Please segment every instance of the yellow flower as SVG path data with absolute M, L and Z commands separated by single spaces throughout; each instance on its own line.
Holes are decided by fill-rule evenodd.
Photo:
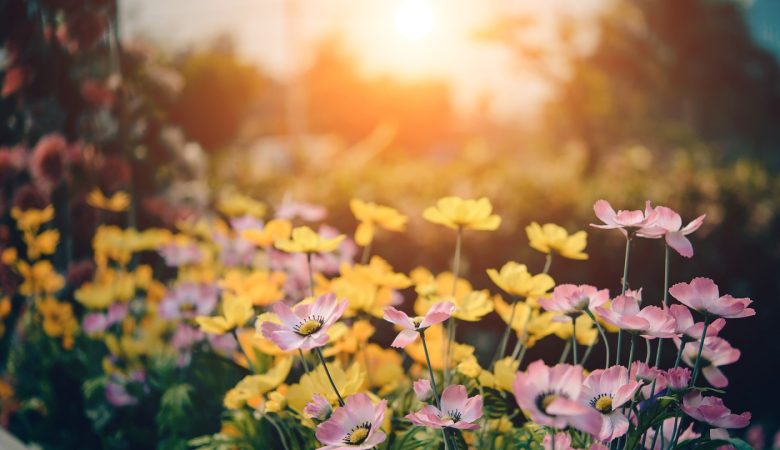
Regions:
M 222 316 L 211 317 L 207 316 L 200 316 L 196 317 L 196 321 L 202 330 L 207 333 L 214 334 L 223 334 L 242 326 L 253 316 L 253 311 L 251 299 L 241 296 L 225 293 L 222 300 Z
M 285 409 L 287 402 L 287 393 L 288 387 L 285 385 L 281 385 L 277 390 L 273 391 L 268 394 L 268 399 L 265 405 L 265 411 L 272 413 L 278 413 Z
M 480 375 L 483 370 L 479 364 L 476 358 L 472 356 L 459 363 L 456 367 L 457 371 L 462 374 L 470 378 L 476 378 Z
M 491 279 L 496 285 L 509 294 L 520 297 L 535 299 L 544 295 L 555 286 L 554 280 L 547 274 L 530 275 L 525 265 L 510 261 L 503 265 L 499 271 L 492 269 L 488 269 L 487 273 Z
M 12 247 L 3 250 L 0 256 L 0 262 L 8 266 L 13 265 L 17 261 L 18 257 L 18 253 L 16 249 Z
M 532 315 L 527 327 L 527 347 L 531 347 L 534 345 L 540 340 L 559 331 L 562 324 L 563 323 L 552 320 L 557 314 L 550 312 L 543 312 Z
M 69 350 L 74 344 L 73 335 L 78 327 L 78 323 L 73 315 L 71 304 L 64 302 L 60 302 L 52 297 L 47 297 L 44 299 L 36 302 L 36 306 L 43 319 L 43 330 L 47 336 L 55 338 L 62 338 L 63 347 Z
M 91 206 L 95 208 L 106 210 L 113 212 L 121 212 L 127 210 L 130 204 L 130 196 L 124 192 L 119 191 L 112 195 L 110 198 L 105 196 L 100 189 L 96 188 L 87 195 L 87 203 Z
M 404 274 L 394 272 L 392 268 L 388 262 L 379 256 L 373 256 L 367 265 L 360 264 L 350 265 L 345 263 L 341 265 L 340 272 L 342 277 L 356 279 L 363 279 L 377 286 L 386 287 L 393 289 L 404 289 L 412 284 L 411 280 Z
M 31 209 L 24 211 L 17 207 L 13 207 L 11 210 L 11 215 L 17 222 L 17 227 L 21 230 L 35 232 L 43 224 L 52 220 L 54 216 L 54 209 L 52 205 L 49 205 L 41 210 L 35 209 Z
M 422 316 L 428 311 L 433 304 L 443 301 L 452 301 L 456 307 L 453 316 L 460 320 L 476 322 L 493 310 L 493 302 L 487 290 L 475 291 L 471 289 L 471 284 L 467 281 L 459 278 L 456 288 L 455 298 L 451 296 L 453 276 L 449 271 L 438 275 L 432 282 L 417 284 L 416 289 L 418 296 L 414 306 L 415 314 Z M 422 275 L 419 270 L 417 276 Z
M 369 244 L 373 239 L 375 231 L 375 227 L 378 226 L 386 230 L 398 232 L 404 231 L 408 218 L 393 208 L 376 204 L 372 202 L 367 202 L 357 199 L 352 199 L 350 203 L 350 207 L 356 219 L 360 222 L 355 233 L 355 240 L 358 245 L 365 246 Z
M 246 376 L 233 388 L 227 393 L 224 400 L 225 406 L 229 409 L 237 409 L 241 407 L 254 397 L 260 397 L 264 394 L 276 388 L 285 381 L 290 371 L 294 359 L 290 356 L 283 356 L 276 359 L 270 370 L 263 374 Z
M 248 297 L 254 306 L 266 306 L 276 302 L 284 297 L 283 287 L 286 280 L 286 274 L 282 272 L 277 272 L 255 271 L 247 272 L 237 269 L 233 269 L 228 271 L 223 279 L 219 282 L 219 286 L 224 290 L 240 296 Z
M 116 270 L 104 268 L 99 268 L 93 281 L 85 283 L 74 293 L 75 299 L 89 309 L 105 309 L 116 301 L 126 302 L 130 300 L 135 296 L 136 288 L 136 275 L 122 270 Z
M 46 230 L 37 235 L 31 232 L 24 232 L 23 236 L 27 247 L 27 251 L 28 259 L 32 260 L 36 260 L 42 255 L 50 255 L 54 253 L 59 242 L 60 235 L 57 230 Z
M 239 194 L 233 194 L 222 198 L 218 203 L 217 208 L 220 212 L 229 217 L 239 217 L 248 215 L 257 218 L 261 218 L 266 214 L 267 208 L 263 202 L 257 201 L 247 196 Z
M 365 346 L 368 340 L 375 333 L 375 328 L 368 320 L 355 320 L 350 327 L 341 322 L 337 322 L 329 329 L 328 333 L 330 338 L 329 345 L 322 353 L 327 357 L 343 354 L 351 354 L 355 353 L 361 348 Z
M 241 234 L 241 238 L 250 242 L 259 247 L 266 247 L 270 246 L 279 240 L 289 239 L 292 229 L 292 225 L 290 221 L 283 219 L 274 219 L 267 222 L 262 229 L 250 229 L 244 230 Z
M 52 294 L 58 291 L 64 287 L 65 281 L 63 277 L 55 271 L 53 266 L 49 260 L 42 260 L 35 263 L 31 266 L 27 263 L 23 261 L 18 263 L 17 268 L 20 274 L 23 278 L 23 282 L 19 288 L 20 294 L 25 295 L 32 296 L 40 294 Z
M 580 314 L 575 321 L 574 329 L 576 333 L 576 340 L 581 345 L 587 346 L 592 344 L 597 340 L 598 332 L 593 322 L 586 314 Z M 556 322 L 559 326 L 555 329 L 554 334 L 565 341 L 570 340 L 572 335 L 572 326 L 571 322 Z
M 510 356 L 496 361 L 493 371 L 496 388 L 504 390 L 509 392 L 513 392 L 513 383 L 519 364 L 520 363 Z
M 301 414 L 304 407 L 310 401 L 314 394 L 319 394 L 323 396 L 333 405 L 337 404 L 337 399 L 323 366 L 320 364 L 313 370 L 301 376 L 299 383 L 289 386 L 287 401 L 290 407 Z M 366 372 L 362 365 L 357 362 L 354 363 L 345 371 L 339 363 L 332 362 L 328 364 L 328 369 L 342 397 L 346 398 L 361 391 L 366 379 Z
M 252 337 L 251 345 L 262 353 L 270 355 L 281 355 L 293 352 L 286 352 L 282 350 L 274 343 L 264 337 L 261 331 L 262 323 L 269 322 L 280 324 L 281 322 L 277 315 L 275 313 L 267 312 L 257 316 L 255 322 L 255 330 Z M 245 334 L 245 333 L 239 331 L 239 343 Z
M 454 229 L 469 229 L 490 231 L 498 228 L 501 222 L 501 218 L 497 215 L 491 214 L 492 210 L 492 206 L 489 200 L 483 197 L 477 200 L 460 198 L 451 196 L 439 199 L 435 207 L 429 207 L 424 210 L 423 214 L 423 218 L 432 223 L 442 225 Z
M 379 388 L 379 394 L 382 395 L 395 389 L 404 380 L 405 374 L 403 367 L 402 357 L 397 351 L 371 343 L 366 346 L 362 351 L 355 355 L 355 361 L 364 364 L 368 364 L 367 375 L 367 380 L 370 386 L 375 388 Z
M 526 227 L 526 233 L 531 247 L 543 253 L 548 254 L 553 250 L 558 252 L 562 256 L 566 258 L 578 260 L 585 260 L 589 257 L 584 251 L 587 244 L 587 233 L 584 231 L 578 231 L 571 235 L 562 227 L 558 225 L 550 223 L 540 226 L 537 222 L 533 222 Z
M 515 331 L 518 336 L 523 336 L 527 335 L 527 326 L 532 316 L 535 315 L 535 311 L 524 301 L 518 301 L 515 306 L 514 316 L 511 310 L 512 306 L 504 301 L 500 296 L 495 296 L 494 301 L 495 311 L 504 322 L 508 324 L 511 316 L 512 318 L 511 328 Z
M 446 343 L 446 339 L 443 332 L 443 327 L 439 324 L 426 329 L 425 334 L 426 344 L 428 348 L 431 364 L 434 370 L 439 370 L 443 369 L 444 355 L 444 351 Z M 474 351 L 474 347 L 464 344 L 454 342 L 452 347 L 451 356 L 450 367 L 454 367 L 462 361 L 473 355 Z M 424 366 L 427 366 L 424 350 L 421 342 L 419 339 L 404 348 L 407 354 L 418 363 Z
M 290 253 L 326 253 L 336 250 L 341 242 L 346 236 L 340 235 L 334 238 L 324 238 L 307 226 L 293 228 L 291 239 L 285 239 L 275 242 L 275 247 L 280 250 Z

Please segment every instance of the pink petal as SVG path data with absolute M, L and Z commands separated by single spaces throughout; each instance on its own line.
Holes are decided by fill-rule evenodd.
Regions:
M 703 214 L 692 221 L 682 229 L 680 230 L 685 236 L 692 233 L 700 228 L 707 214 Z
M 468 397 L 466 388 L 462 385 L 450 385 L 445 388 L 441 396 L 441 409 L 443 412 L 462 409 Z
M 602 199 L 595 202 L 593 207 L 595 215 L 603 222 L 608 225 L 613 226 L 617 226 L 615 219 L 617 214 L 616 213 L 608 201 Z
M 285 304 L 281 302 L 276 302 L 272 307 L 273 310 L 277 315 L 282 322 L 289 328 L 293 328 L 300 323 L 302 319 L 297 315 L 293 311 L 290 307 Z
M 431 326 L 442 322 L 450 318 L 455 309 L 455 305 L 451 302 L 441 302 L 434 304 L 426 314 L 421 323 L 419 328 L 427 328 Z
M 675 250 L 682 256 L 687 258 L 691 258 L 694 253 L 692 245 L 690 241 L 684 236 L 682 232 L 677 231 L 675 232 L 668 232 L 665 238 L 668 245 Z
M 398 348 L 403 348 L 415 341 L 419 333 L 413 330 L 402 330 L 391 344 L 391 347 Z
M 728 386 L 728 380 L 721 370 L 714 366 L 708 366 L 702 369 L 702 374 L 705 378 L 713 387 L 718 388 L 724 388 Z
M 402 327 L 407 330 L 415 330 L 416 328 L 414 324 L 407 314 L 391 306 L 385 308 L 383 318 L 388 321 Z

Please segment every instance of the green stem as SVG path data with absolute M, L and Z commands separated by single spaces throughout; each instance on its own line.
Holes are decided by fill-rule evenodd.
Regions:
M 630 233 L 626 237 L 626 243 L 624 261 L 624 265 L 622 281 L 622 288 L 621 295 L 624 295 L 627 289 L 628 285 L 628 277 L 630 254 L 631 244 L 632 238 Z M 622 348 L 622 329 L 618 330 L 617 345 L 617 349 L 615 361 L 615 365 L 620 365 L 621 354 Z
M 314 283 L 313 276 L 312 259 L 312 255 L 311 253 L 307 253 L 307 262 L 308 270 L 309 282 L 309 286 L 310 296 L 314 297 Z
M 270 415 L 266 415 L 264 416 L 277 432 L 280 438 L 280 440 L 284 449 L 284 450 L 288 450 L 289 448 L 287 444 L 286 439 L 283 432 L 276 422 L 272 419 L 271 419 Z
M 697 357 L 694 364 L 694 368 L 692 376 L 689 387 L 694 387 L 700 370 L 701 362 L 701 357 L 703 349 L 706 336 L 706 332 L 709 324 L 709 314 L 705 312 L 703 328 L 698 350 Z
M 552 261 L 552 253 L 548 253 L 546 256 L 546 259 L 543 271 L 544 274 L 548 274 L 549 272 Z
M 572 335 L 571 340 L 572 348 L 573 364 L 576 365 L 578 364 L 578 355 L 577 353 L 578 351 L 576 339 L 576 323 L 573 317 L 572 319 Z
M 610 357 L 610 347 L 604 330 L 594 315 L 589 309 L 585 309 L 585 311 L 591 319 L 596 325 L 599 332 L 604 342 L 605 352 L 605 369 L 609 367 Z
M 665 245 L 664 279 L 663 300 L 663 305 L 665 308 L 668 304 L 668 294 L 670 278 L 670 248 L 667 243 Z M 659 339 L 659 340 L 655 362 L 655 366 L 656 368 L 660 367 L 660 363 L 661 359 L 663 344 L 663 339 Z
M 302 350 L 300 349 L 298 349 L 301 361 L 306 373 L 309 373 L 309 368 L 305 358 Z
M 645 365 L 648 365 L 651 355 L 652 350 L 651 348 L 651 344 L 649 339 L 645 338 L 646 348 L 646 349 Z M 660 341 L 659 344 L 660 346 Z
M 319 358 L 322 364 L 332 387 L 338 398 L 339 405 L 343 407 L 345 404 L 343 399 L 337 388 L 333 379 L 329 371 L 324 357 L 319 346 L 314 349 Z
M 463 228 L 459 226 L 457 230 L 455 251 L 452 265 L 453 267 L 453 280 L 451 294 L 454 302 L 455 298 L 460 268 L 461 250 L 462 242 Z M 449 378 L 449 367 L 451 351 L 455 337 L 455 318 L 451 316 L 447 323 L 447 343 L 444 355 L 444 378 L 446 383 Z
M 567 341 L 558 362 L 559 364 L 564 362 L 568 356 L 569 353 L 571 349 L 571 341 Z
M 518 300 L 519 300 L 517 296 L 513 295 L 513 300 L 511 308 L 510 317 L 502 337 L 501 342 L 499 346 L 491 364 L 491 368 L 495 365 L 496 361 L 503 357 L 505 353 L 506 348 L 512 327 L 511 326 L 516 312 L 516 308 Z
M 636 333 L 631 333 L 630 336 L 630 348 L 629 357 L 628 361 L 627 366 L 629 369 L 633 362 L 635 354 L 635 347 Z
M 369 259 L 372 247 L 373 240 L 372 239 L 363 249 L 363 250 L 361 258 L 361 263 L 362 265 L 366 265 L 369 261 Z
M 434 374 L 430 360 L 428 349 L 424 334 L 424 330 L 419 331 L 420 336 L 429 372 L 432 389 L 436 403 L 438 409 L 441 411 L 441 403 L 436 383 Z M 446 432 L 444 428 L 442 428 L 442 432 L 445 446 L 445 450 L 451 447 L 450 446 L 449 440 Z

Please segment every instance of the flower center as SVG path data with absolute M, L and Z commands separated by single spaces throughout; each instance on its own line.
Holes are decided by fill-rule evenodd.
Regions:
M 367 439 L 371 426 L 370 422 L 365 422 L 353 428 L 344 438 L 343 441 L 346 444 L 354 445 L 358 445 L 362 443 Z
M 591 406 L 603 414 L 607 414 L 612 412 L 612 396 L 609 394 L 603 394 L 591 400 Z
M 569 398 L 565 394 L 561 394 L 557 392 L 553 391 L 548 391 L 542 393 L 537 396 L 536 404 L 540 411 L 550 416 L 546 411 L 550 404 L 555 400 L 560 397 L 565 398 Z
M 294 331 L 298 334 L 302 336 L 309 336 L 321 329 L 324 323 L 324 318 L 320 316 L 310 316 L 305 320 L 294 327 Z
M 416 316 L 411 319 L 415 327 L 419 329 L 420 326 L 424 318 L 425 317 L 420 316 Z
M 442 420 L 451 420 L 452 422 L 456 422 L 460 421 L 462 415 L 460 411 L 456 410 L 451 410 L 441 417 Z

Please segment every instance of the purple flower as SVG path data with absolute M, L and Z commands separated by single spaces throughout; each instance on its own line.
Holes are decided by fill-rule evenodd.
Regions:
M 218 301 L 218 291 L 215 285 L 206 283 L 183 282 L 178 284 L 172 289 L 167 291 L 165 296 L 160 304 L 159 313 L 161 317 L 169 320 L 184 319 L 192 319 L 198 316 L 209 316 L 214 309 Z

